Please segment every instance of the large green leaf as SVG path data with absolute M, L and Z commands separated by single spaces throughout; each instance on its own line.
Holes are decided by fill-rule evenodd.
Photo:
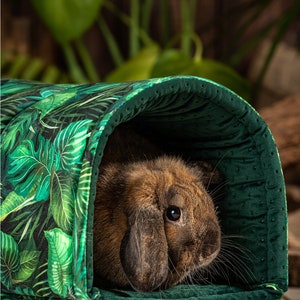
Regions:
M 38 136 L 38 147 L 35 151 L 35 146 L 32 140 L 23 140 L 20 144 L 9 157 L 9 162 L 8 179 L 15 187 L 16 192 L 21 196 L 25 198 L 29 195 L 35 194 L 35 200 L 39 201 L 42 200 L 47 200 L 49 196 L 50 182 L 50 177 L 54 163 L 54 151 L 50 142 L 41 136 Z
M 179 50 L 173 49 L 169 49 L 164 51 L 159 55 L 157 60 L 151 71 L 151 77 L 159 77 L 177 75 L 185 73 L 186 69 L 192 65 L 193 65 L 193 59 L 185 54 L 185 53 Z
M 136 56 L 124 63 L 118 68 L 109 74 L 105 79 L 106 81 L 113 82 L 121 82 L 139 80 L 146 79 L 150 78 L 151 70 L 157 58 L 159 51 L 159 47 L 154 44 L 151 46 L 146 48 L 139 52 Z
M 72 262 L 73 258 L 72 253 L 72 237 L 66 234 L 59 228 L 56 228 L 45 232 L 45 236 L 48 242 L 48 280 L 51 290 L 56 294 L 63 297 L 66 297 L 73 282 L 72 269 Z
M 50 193 L 51 209 L 52 214 L 56 224 L 66 232 L 71 233 L 73 227 L 73 223 L 75 195 L 75 187 L 74 183 L 70 177 L 69 173 L 62 171 L 58 171 L 53 174 L 51 189 Z
M 18 245 L 12 236 L 1 231 L 0 230 L 1 250 L 1 283 L 9 289 L 12 285 L 12 280 L 13 274 L 19 270 L 20 266 L 20 257 L 18 247 Z
M 13 283 L 19 283 L 24 281 L 30 278 L 36 269 L 38 265 L 40 254 L 42 252 L 35 250 L 24 250 L 20 252 L 20 269 L 14 274 L 13 279 Z
M 243 78 L 233 69 L 219 62 L 208 59 L 194 59 L 188 56 L 180 50 L 169 49 L 160 54 L 151 72 L 151 77 L 159 77 L 177 75 L 188 75 L 197 76 L 212 80 L 229 88 L 245 99 L 249 101 L 250 93 L 250 86 L 247 80 Z
M 89 126 L 92 121 L 90 120 L 82 120 L 77 122 L 73 122 L 61 131 L 58 134 L 55 139 L 53 144 L 57 153 L 59 154 L 60 169 L 67 171 L 71 171 L 72 169 L 81 159 L 86 146 L 86 139 L 89 134 L 88 132 Z
M 99 11 L 102 0 L 41 0 L 32 0 L 32 3 L 40 17 L 41 17 L 52 33 L 55 38 L 59 43 L 64 44 L 71 40 L 79 37 L 91 26 Z

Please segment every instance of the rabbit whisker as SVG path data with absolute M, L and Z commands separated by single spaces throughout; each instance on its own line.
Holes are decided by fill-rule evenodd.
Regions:
M 213 177 L 215 174 L 216 172 L 217 174 L 218 167 L 219 165 L 227 155 L 229 152 L 229 150 L 227 151 L 223 154 L 214 166 L 213 170 L 212 170 L 210 178 L 207 184 L 206 188 L 208 191 L 211 184 Z

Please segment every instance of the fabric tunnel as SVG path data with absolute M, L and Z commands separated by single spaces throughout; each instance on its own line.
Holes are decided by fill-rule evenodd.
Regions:
M 1 90 L 1 280 L 3 299 L 30 299 L 35 297 L 55 299 L 158 299 L 280 299 L 287 288 L 287 213 L 284 183 L 279 156 L 272 135 L 264 121 L 248 103 L 226 88 L 211 81 L 191 76 L 175 76 L 134 82 L 85 84 L 51 84 L 13 79 L 3 79 Z M 93 285 L 93 237 L 94 203 L 98 169 L 108 137 L 118 125 L 125 122 L 130 122 L 162 145 L 167 152 L 189 159 L 207 161 L 217 166 L 226 178 L 226 196 L 218 204 L 220 224 L 224 235 L 241 237 L 235 240 L 234 255 L 240 263 L 236 268 L 224 262 L 223 271 L 209 284 L 179 285 L 165 291 L 145 293 L 123 290 L 103 290 Z

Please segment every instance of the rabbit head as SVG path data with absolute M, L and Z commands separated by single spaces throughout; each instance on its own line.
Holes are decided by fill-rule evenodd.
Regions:
M 208 164 L 195 165 L 189 166 L 180 159 L 164 156 L 153 160 L 131 163 L 125 165 L 115 164 L 108 165 L 103 171 L 97 184 L 97 194 L 95 206 L 94 237 L 94 268 L 97 278 L 105 279 L 109 286 L 120 287 L 131 287 L 138 291 L 148 291 L 170 287 L 180 282 L 192 272 L 211 263 L 218 254 L 220 249 L 221 233 L 213 202 L 205 187 L 210 178 Z

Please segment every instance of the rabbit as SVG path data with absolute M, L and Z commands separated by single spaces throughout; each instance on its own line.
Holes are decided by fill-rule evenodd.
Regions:
M 211 165 L 205 162 L 187 163 L 180 158 L 163 154 L 153 145 L 145 139 L 132 132 L 116 130 L 108 142 L 99 171 L 95 204 L 94 229 L 94 266 L 95 280 L 104 288 L 129 288 L 142 292 L 167 289 L 181 282 L 194 271 L 207 266 L 217 257 L 221 246 L 221 230 L 213 200 L 205 188 L 210 182 L 211 186 L 219 184 L 222 175 Z

